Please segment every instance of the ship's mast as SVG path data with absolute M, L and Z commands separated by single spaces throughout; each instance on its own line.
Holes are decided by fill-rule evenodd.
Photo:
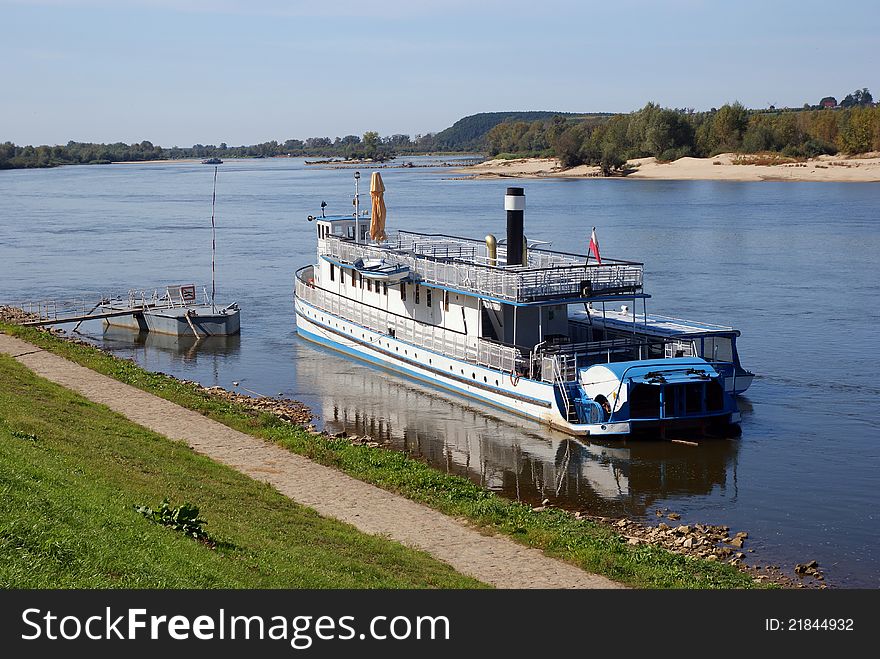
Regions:
M 355 239 L 356 243 L 360 243 L 359 218 L 359 183 L 360 175 L 359 171 L 355 171 L 354 175 L 355 183 L 355 196 L 354 200 L 355 212 Z
M 217 175 L 218 169 L 215 165 L 213 180 L 212 203 L 211 225 L 212 227 L 212 256 L 211 260 L 212 270 L 212 276 L 211 303 L 212 313 L 216 313 L 215 300 L 215 263 L 216 241 L 215 211 L 216 189 Z

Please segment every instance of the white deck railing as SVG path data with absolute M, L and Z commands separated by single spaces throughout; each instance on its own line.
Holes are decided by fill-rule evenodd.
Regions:
M 521 302 L 559 298 L 574 298 L 639 292 L 642 285 L 642 264 L 606 259 L 602 265 L 578 262 L 578 256 L 540 250 L 529 250 L 529 266 L 501 266 L 489 264 L 484 244 L 470 239 L 399 232 L 387 242 L 380 245 L 358 243 L 332 235 L 319 240 L 319 253 L 344 263 L 352 264 L 359 259 L 379 258 L 409 267 L 415 277 L 424 282 L 500 299 Z M 590 290 L 585 293 L 585 283 Z
M 310 266 L 299 271 L 296 280 L 296 296 L 318 309 L 371 330 L 452 358 L 510 373 L 514 373 L 553 384 L 576 381 L 579 368 L 598 363 L 674 356 L 680 350 L 687 357 L 693 354 L 690 342 L 622 338 L 584 343 L 570 343 L 547 347 L 535 353 L 431 325 L 365 305 L 357 301 L 319 289 L 307 283 L 311 270 Z
M 511 373 L 515 371 L 524 372 L 529 359 L 522 357 L 518 349 L 484 340 L 474 336 L 469 336 L 440 327 L 426 324 L 362 304 L 356 301 L 311 286 L 297 276 L 296 283 L 296 296 L 315 307 L 366 328 L 398 339 L 416 346 L 456 359 Z

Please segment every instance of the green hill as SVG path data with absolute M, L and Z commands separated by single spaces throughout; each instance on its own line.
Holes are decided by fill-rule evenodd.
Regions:
M 510 121 L 546 121 L 555 116 L 570 118 L 586 116 L 582 113 L 543 111 L 525 111 L 519 112 L 511 111 L 509 112 L 489 112 L 470 115 L 459 120 L 450 127 L 436 134 L 433 140 L 434 147 L 439 150 L 478 150 L 484 147 L 484 139 L 489 130 L 500 123 Z

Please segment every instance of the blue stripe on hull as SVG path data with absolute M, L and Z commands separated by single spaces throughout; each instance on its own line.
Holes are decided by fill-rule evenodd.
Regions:
M 309 340 L 329 348 L 368 362 L 372 364 L 404 375 L 423 383 L 481 401 L 496 407 L 536 421 L 540 424 L 541 420 L 514 407 L 509 406 L 494 400 L 441 381 L 435 376 L 421 373 L 400 364 L 379 359 L 356 349 L 328 339 L 297 325 L 297 333 Z

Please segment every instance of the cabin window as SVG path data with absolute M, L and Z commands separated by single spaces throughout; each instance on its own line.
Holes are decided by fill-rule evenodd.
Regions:
M 388 294 L 388 286 L 386 282 L 383 282 L 383 293 L 386 297 Z
M 400 286 L 400 296 L 402 301 L 406 303 L 407 297 L 407 284 L 401 281 Z
M 364 280 L 363 276 L 358 273 L 357 272 L 358 283 L 359 281 L 359 286 L 362 290 L 364 287 Z
M 427 307 L 431 307 L 432 305 L 432 293 L 431 289 L 427 289 L 426 292 L 426 303 Z
M 724 409 L 724 390 L 722 384 L 718 381 L 713 381 L 706 384 L 706 407 L 707 411 L 718 411 Z
M 709 361 L 733 362 L 732 340 L 728 337 L 720 337 L 705 337 L 703 340 L 703 358 Z
M 444 298 L 443 305 L 444 307 L 444 311 L 447 312 L 449 311 L 449 292 L 445 290 L 443 294 Z
M 651 385 L 639 384 L 634 387 L 629 393 L 630 418 L 655 418 L 659 415 L 660 409 L 660 387 Z M 596 401 L 606 409 L 606 414 L 610 413 L 610 407 L 606 399 L 602 396 L 597 396 Z M 667 397 L 667 404 L 671 398 Z M 671 416 L 668 412 L 666 416 Z
M 335 281 L 335 265 L 331 263 L 330 266 L 330 279 L 331 281 Z
M 372 283 L 370 279 L 367 279 L 367 290 L 370 292 L 372 292 Z
M 555 318 L 555 310 L 551 308 L 551 309 L 548 310 L 548 320 L 552 322 Z
M 356 271 L 352 268 L 351 275 L 351 285 L 354 287 L 356 284 Z
M 685 401 L 685 415 L 695 415 L 702 412 L 703 398 L 705 390 L 702 383 L 689 383 L 684 385 Z
M 417 306 L 420 302 L 420 286 L 417 284 L 415 284 L 415 303 Z

